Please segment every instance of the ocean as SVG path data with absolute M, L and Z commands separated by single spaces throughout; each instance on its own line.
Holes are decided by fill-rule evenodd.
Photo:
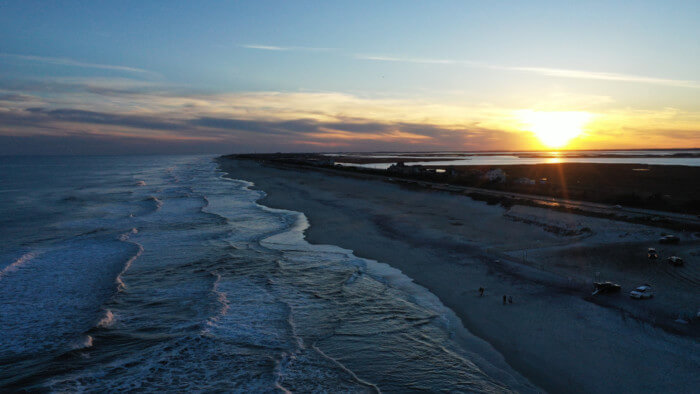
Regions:
M 490 392 L 531 391 L 536 389 L 511 369 L 490 346 L 464 329 L 454 314 L 432 294 L 389 265 L 353 256 L 352 251 L 329 245 L 310 245 L 303 237 L 308 224 L 303 213 L 268 208 L 257 203 L 265 194 L 248 181 L 226 178 L 211 156 L 115 156 L 107 157 L 0 157 L 0 366 L 0 390 L 65 391 L 218 391 L 273 392 L 302 391 L 356 392 L 465 391 Z

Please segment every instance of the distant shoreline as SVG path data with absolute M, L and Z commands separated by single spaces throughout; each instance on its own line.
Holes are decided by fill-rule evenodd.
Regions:
M 426 170 L 418 173 L 400 173 L 377 169 L 340 166 L 318 154 L 245 154 L 222 157 L 249 159 L 265 162 L 274 165 L 288 166 L 355 176 L 362 176 L 387 180 L 417 187 L 463 194 L 497 204 L 532 205 L 593 216 L 611 218 L 662 227 L 673 230 L 700 231 L 700 185 L 693 179 L 700 179 L 700 167 L 580 163 L 467 166 L 454 166 L 452 175 L 434 172 L 434 166 L 422 166 Z M 501 169 L 505 172 L 505 182 L 493 182 L 481 177 L 489 171 Z M 521 180 L 527 180 L 533 184 L 524 184 Z
M 376 161 L 376 162 L 395 161 L 404 157 L 427 157 L 421 160 L 437 160 L 442 157 L 449 156 L 459 157 L 482 156 L 493 156 L 510 155 L 523 158 L 528 157 L 551 158 L 700 158 L 700 149 L 682 149 L 670 150 L 660 149 L 658 150 L 633 150 L 629 151 L 611 150 L 599 150 L 593 151 L 589 150 L 567 151 L 486 151 L 464 152 L 373 152 L 324 153 L 322 155 L 334 157 L 341 157 L 347 161 L 360 163 Z M 666 154 L 660 154 L 656 152 L 670 152 Z M 650 152 L 648 154 L 636 152 Z M 436 159 L 428 159 L 433 156 Z

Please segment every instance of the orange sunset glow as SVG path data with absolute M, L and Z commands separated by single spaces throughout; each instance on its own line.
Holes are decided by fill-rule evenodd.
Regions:
M 179 152 L 206 153 L 261 151 L 539 150 L 620 149 L 684 149 L 700 147 L 700 109 L 697 98 L 700 86 L 697 24 L 660 5 L 640 7 L 635 18 L 621 5 L 546 8 L 559 17 L 551 19 L 522 5 L 513 5 L 513 14 L 495 7 L 468 3 L 419 13 L 413 5 L 381 5 L 382 15 L 406 14 L 402 17 L 369 20 L 356 6 L 303 13 L 291 5 L 276 8 L 296 17 L 273 24 L 274 16 L 262 11 L 257 24 L 243 17 L 248 11 L 235 11 L 243 20 L 220 19 L 229 12 L 184 21 L 176 10 L 150 29 L 166 31 L 172 23 L 183 28 L 173 30 L 170 38 L 136 32 L 143 27 L 130 18 L 112 19 L 106 11 L 99 35 L 82 20 L 48 18 L 32 14 L 32 34 L 17 35 L 23 17 L 11 18 L 13 8 L 4 13 L 0 70 L 0 154 L 47 153 L 83 154 L 116 152 L 157 153 Z M 597 29 L 590 29 L 582 15 L 609 15 Z M 668 30 L 660 29 L 654 16 L 674 14 Z M 400 23 L 420 15 L 413 29 Z M 85 37 L 79 48 L 71 44 L 73 36 Z M 348 33 L 361 24 L 362 37 Z M 631 24 L 623 29 L 618 20 Z M 68 8 L 49 11 L 62 14 Z

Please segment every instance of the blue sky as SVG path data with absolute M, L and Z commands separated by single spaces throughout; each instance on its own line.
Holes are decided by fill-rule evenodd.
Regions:
M 654 133 L 642 123 L 655 125 L 655 140 L 694 145 L 698 143 L 700 71 L 700 1 L 577 2 L 531 1 L 526 2 L 408 1 L 299 2 L 277 1 L 224 2 L 132 1 L 11 1 L 0 3 L 0 112 L 6 116 L 0 138 L 12 142 L 15 151 L 48 137 L 46 144 L 63 139 L 65 147 L 83 137 L 122 143 L 124 151 L 149 151 L 282 150 L 308 150 L 439 149 L 460 144 L 465 149 L 522 149 L 538 147 L 527 130 L 519 130 L 516 113 L 525 110 L 554 111 L 586 111 L 597 118 L 581 148 L 640 147 L 631 142 Z M 261 131 L 201 127 L 202 119 L 261 122 L 278 131 L 272 140 Z M 126 118 L 177 123 L 169 128 L 136 127 Z M 279 124 L 291 121 L 312 122 L 310 131 L 286 129 Z M 70 150 L 66 153 L 102 153 L 99 148 Z M 112 115 L 113 122 L 95 122 L 96 114 Z M 358 125 L 375 125 L 376 133 L 366 126 L 358 135 L 352 134 Z M 52 152 L 50 145 L 40 151 Z

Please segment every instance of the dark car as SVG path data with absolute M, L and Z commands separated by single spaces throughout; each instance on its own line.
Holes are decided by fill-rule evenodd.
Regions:
M 675 266 L 682 266 L 684 263 L 683 259 L 677 256 L 671 256 L 667 258 L 666 257 L 666 261 L 671 264 Z
M 677 244 L 680 242 L 680 238 L 678 236 L 672 235 L 665 235 L 659 239 L 659 243 L 664 244 Z
M 648 248 L 648 258 L 651 259 L 656 259 L 658 258 L 658 254 L 655 248 Z
M 594 282 L 595 291 L 591 294 L 594 295 L 604 293 L 611 293 L 618 292 L 621 290 L 621 286 L 618 284 L 613 283 L 608 281 L 604 282 Z

